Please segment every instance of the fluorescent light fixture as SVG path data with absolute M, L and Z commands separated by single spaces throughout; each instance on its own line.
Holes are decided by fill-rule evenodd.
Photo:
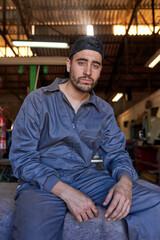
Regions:
M 69 48 L 68 43 L 62 42 L 50 42 L 34 41 L 18 40 L 16 41 L 12 41 L 13 46 L 19 47 L 23 47 L 21 46 L 25 47 L 46 48 Z
M 31 28 L 32 35 L 35 35 L 35 25 L 32 25 Z
M 112 102 L 116 102 L 120 100 L 119 99 L 123 96 L 123 93 L 117 93 L 116 95 L 112 100 Z
M 94 32 L 93 25 L 87 25 L 87 35 L 89 36 L 93 36 L 94 34 Z
M 155 54 L 149 59 L 145 65 L 147 67 L 152 68 L 157 64 L 160 62 L 160 49 L 158 50 L 157 50 Z

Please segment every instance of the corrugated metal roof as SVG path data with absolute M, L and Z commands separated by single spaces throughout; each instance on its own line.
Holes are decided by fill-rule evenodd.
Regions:
M 125 25 L 127 30 L 134 12 L 133 24 L 142 25 L 153 25 L 153 20 L 152 1 L 150 0 L 84 0 L 72 0 L 68 1 L 64 0 L 6 0 L 6 19 L 3 18 L 3 0 L 0 0 L 0 25 L 1 23 L 0 47 L 5 46 L 4 35 L 10 43 L 14 39 L 27 39 L 51 41 L 67 41 L 71 47 L 74 41 L 81 35 L 86 35 L 86 24 L 94 24 L 94 33 L 103 43 L 105 51 L 105 57 L 103 69 L 99 82 L 95 89 L 96 93 L 101 93 L 107 99 L 116 92 L 121 91 L 125 92 L 128 87 L 132 88 L 133 93 L 143 92 L 150 87 L 150 90 L 153 91 L 160 87 L 159 75 L 160 73 L 160 66 L 158 65 L 152 70 L 148 70 L 144 65 L 149 58 L 160 46 L 159 35 L 147 36 L 113 36 L 113 27 L 116 25 Z M 18 93 L 22 93 L 27 94 L 27 88 L 29 84 L 29 67 L 24 66 L 23 79 L 18 73 L 18 67 L 5 67 L 0 66 L 0 76 L 5 79 L 5 83 L 1 92 L 12 88 L 17 89 Z M 40 75 L 39 86 L 46 85 L 50 83 L 55 77 L 65 77 L 65 66 L 48 66 L 48 74 L 43 74 L 43 69 L 41 66 Z M 70 49 L 54 49 L 37 48 L 32 51 L 38 56 L 63 56 L 68 57 Z M 155 26 L 160 26 L 160 0 L 154 0 L 154 12 Z M 32 35 L 32 25 L 35 25 L 35 35 Z M 140 3 L 135 11 L 136 3 Z M 6 32 L 4 32 L 4 22 Z

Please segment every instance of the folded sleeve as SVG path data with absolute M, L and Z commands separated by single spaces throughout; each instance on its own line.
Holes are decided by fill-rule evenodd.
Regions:
M 40 110 L 41 104 L 39 99 L 36 101 L 39 101 L 39 104 L 33 101 L 32 95 L 29 95 L 25 100 L 16 118 L 13 129 L 12 134 L 12 143 L 9 156 L 10 162 L 11 163 L 14 175 L 18 178 L 20 178 L 24 181 L 37 186 L 40 188 L 50 192 L 56 183 L 60 180 L 58 174 L 56 170 L 44 164 L 40 160 L 40 154 L 38 150 L 38 145 L 40 138 L 40 130 L 39 126 L 40 122 Z

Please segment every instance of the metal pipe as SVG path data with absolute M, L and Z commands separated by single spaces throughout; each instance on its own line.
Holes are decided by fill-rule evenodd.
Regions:
M 6 34 L 6 0 L 3 0 L 3 33 Z
M 152 0 L 152 12 L 153 26 L 153 34 L 155 34 L 155 20 L 154 7 L 154 0 Z

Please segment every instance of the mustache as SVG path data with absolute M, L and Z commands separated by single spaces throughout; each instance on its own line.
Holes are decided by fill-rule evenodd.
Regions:
M 88 79 L 92 81 L 93 83 L 94 81 L 94 79 L 89 76 L 81 76 L 83 77 L 79 77 L 78 80 L 84 79 Z

